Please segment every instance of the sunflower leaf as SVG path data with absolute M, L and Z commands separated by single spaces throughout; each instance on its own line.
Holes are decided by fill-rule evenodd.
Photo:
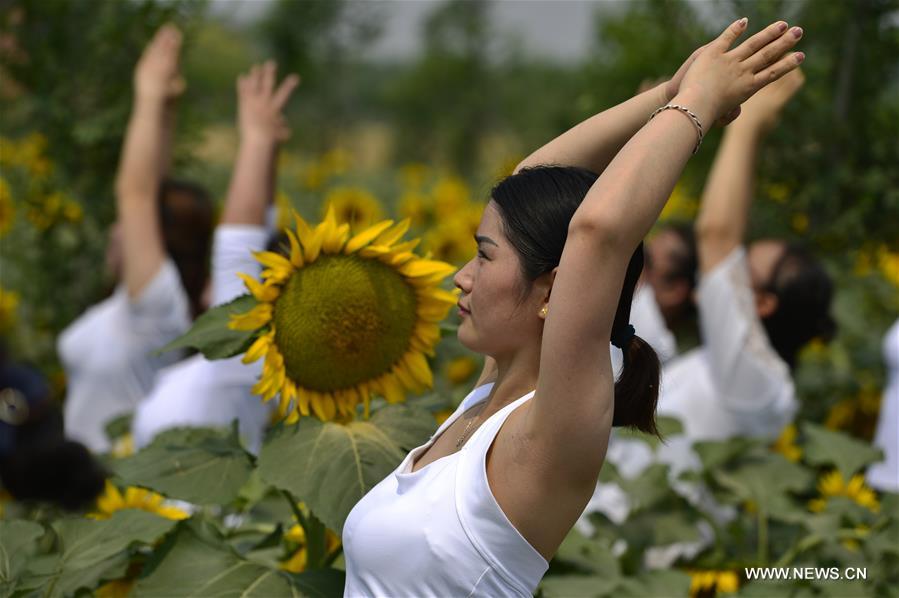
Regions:
M 806 438 L 805 449 L 805 460 L 814 465 L 834 464 L 847 480 L 861 468 L 866 465 L 882 458 L 880 451 L 866 443 L 852 438 L 844 433 L 836 432 L 810 422 L 804 422 L 801 427 Z
M 240 557 L 214 529 L 200 521 L 191 520 L 180 525 L 170 549 L 149 575 L 140 579 L 134 589 L 133 596 L 164 596 L 169 597 L 238 595 L 243 597 L 298 596 L 302 595 L 287 574 Z
M 177 428 L 160 433 L 152 443 L 133 456 L 113 463 L 114 470 L 126 483 L 150 488 L 167 496 L 199 504 L 227 504 L 234 500 L 248 479 L 252 470 L 251 458 L 243 449 L 238 440 L 230 431 L 194 428 Z
M 339 532 L 347 515 L 359 499 L 393 470 L 404 457 L 406 452 L 427 440 L 435 426 L 433 417 L 425 410 L 405 405 L 390 405 L 378 410 L 369 421 L 355 421 L 348 424 L 324 423 L 312 417 L 302 418 L 294 427 L 282 426 L 274 429 L 265 443 L 259 457 L 259 470 L 263 480 L 281 489 L 288 490 L 299 500 L 304 502 L 326 526 Z
M 44 596 L 58 596 L 74 594 L 79 588 L 93 588 L 100 580 L 113 578 L 123 573 L 129 559 L 126 549 L 134 543 L 151 544 L 170 530 L 176 523 L 154 514 L 134 509 L 115 512 L 110 519 L 98 521 L 85 518 L 66 518 L 55 522 L 53 526 L 60 540 L 61 552 L 54 572 L 46 579 Z
M 178 349 L 192 348 L 198 350 L 209 359 L 225 359 L 245 352 L 251 343 L 256 331 L 233 330 L 227 326 L 231 315 L 247 313 L 259 302 L 251 295 L 243 295 L 230 302 L 211 308 L 198 317 L 191 328 L 184 334 L 169 343 L 157 351 L 158 354 Z
M 21 520 L 14 520 L 10 521 L 0 521 L 0 595 L 11 595 L 16 588 L 20 576 L 24 571 L 29 558 L 36 551 L 36 542 L 44 533 L 43 528 L 37 523 Z

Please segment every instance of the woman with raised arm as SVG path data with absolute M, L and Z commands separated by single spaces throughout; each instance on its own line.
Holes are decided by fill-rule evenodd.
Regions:
M 212 260 L 212 305 L 220 305 L 246 293 L 239 272 L 257 279 L 261 269 L 252 252 L 266 250 L 271 234 L 265 225 L 267 209 L 274 197 L 277 159 L 280 144 L 288 139 L 290 134 L 282 112 L 300 78 L 290 75 L 276 86 L 276 64 L 270 61 L 254 66 L 248 74 L 239 77 L 237 82 L 239 147 L 221 221 L 215 229 Z M 158 433 L 169 428 L 181 426 L 228 426 L 236 418 L 241 436 L 250 449 L 255 452 L 260 448 L 263 434 L 269 420 L 269 407 L 261 403 L 251 390 L 261 372 L 261 363 L 243 364 L 240 357 L 210 362 L 201 355 L 196 355 L 161 372 L 151 393 L 136 411 L 132 426 L 136 447 L 145 446 Z
M 726 130 L 702 194 L 700 211 L 695 226 L 700 275 L 696 294 L 701 346 L 670 362 L 663 373 L 665 391 L 659 401 L 659 413 L 680 418 L 684 425 L 684 436 L 690 440 L 721 440 L 737 436 L 774 439 L 792 419 L 798 406 L 791 375 L 799 349 L 814 338 L 829 339 L 835 327 L 829 313 L 832 290 L 830 278 L 819 262 L 800 246 L 778 239 L 757 240 L 744 247 L 751 203 L 754 195 L 755 165 L 763 138 L 773 128 L 784 106 L 804 84 L 803 74 L 796 69 L 745 103 L 741 117 Z
M 134 73 L 134 104 L 126 132 L 116 182 L 117 221 L 110 230 L 105 265 L 118 284 L 112 295 L 80 316 L 59 336 L 58 350 L 68 378 L 68 391 L 64 407 L 66 434 L 98 452 L 110 448 L 104 429 L 109 420 L 132 411 L 151 388 L 156 371 L 180 358 L 180 353 L 157 355 L 153 352 L 187 330 L 192 320 L 203 308 L 201 298 L 208 279 L 208 257 L 214 210 L 208 194 L 197 185 L 165 179 L 169 166 L 175 101 L 185 87 L 179 72 L 181 32 L 167 24 L 155 34 L 140 58 Z
M 459 341 L 474 351 L 490 355 L 496 362 L 496 382 L 476 388 L 427 443 L 411 451 L 396 470 L 368 493 L 350 513 L 343 530 L 347 577 L 346 596 L 462 595 L 466 596 L 531 595 L 548 567 L 548 563 L 592 496 L 613 425 L 627 425 L 652 433 L 658 385 L 658 361 L 652 349 L 634 333 L 628 321 L 631 297 L 642 266 L 641 240 L 656 219 L 691 154 L 699 147 L 704 128 L 729 114 L 756 91 L 798 66 L 803 54 L 787 52 L 799 39 L 778 22 L 731 49 L 746 27 L 746 19 L 734 23 L 698 54 L 682 76 L 675 96 L 618 151 L 596 152 L 596 161 L 611 160 L 599 177 L 572 158 L 570 166 L 522 168 L 495 187 L 478 229 L 478 255 L 458 272 L 454 281 L 461 290 Z M 615 382 L 608 350 L 610 341 L 623 349 L 625 355 L 622 376 Z M 589 121 L 566 134 L 587 144 Z M 538 154 L 525 167 L 547 160 L 558 162 L 566 158 Z M 620 144 L 633 131 L 622 130 Z

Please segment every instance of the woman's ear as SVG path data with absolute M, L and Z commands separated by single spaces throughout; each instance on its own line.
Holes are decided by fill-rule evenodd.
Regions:
M 775 313 L 779 304 L 779 300 L 776 294 L 769 291 L 759 291 L 755 293 L 755 297 L 757 313 L 760 319 L 764 319 L 769 317 Z

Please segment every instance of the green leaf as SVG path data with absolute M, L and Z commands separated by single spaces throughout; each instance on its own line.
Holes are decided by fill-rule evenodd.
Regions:
M 273 596 L 301 596 L 300 592 L 291 582 L 290 578 L 280 571 L 243 559 L 230 548 L 218 534 L 213 534 L 209 528 L 201 529 L 202 523 L 189 521 L 179 526 L 175 540 L 167 554 L 148 576 L 140 579 L 134 589 L 132 596 L 162 596 L 174 598 L 183 596 L 252 597 L 267 598 Z
M 45 533 L 40 525 L 33 522 L 21 520 L 14 520 L 8 521 L 0 520 L 0 595 L 10 595 L 15 589 L 29 559 L 35 553 L 37 540 Z
M 600 576 L 604 579 L 611 580 L 621 576 L 620 566 L 617 559 L 611 551 L 600 543 L 584 536 L 574 528 L 569 533 L 563 541 L 553 559 L 576 566 L 583 570 Z
M 628 495 L 631 501 L 631 512 L 648 509 L 666 498 L 675 494 L 668 481 L 668 466 L 660 463 L 654 463 L 648 467 L 639 475 L 633 478 L 620 480 L 620 484 L 622 488 Z
M 654 570 L 641 573 L 639 577 L 625 579 L 616 590 L 614 596 L 631 597 L 639 597 L 680 596 L 688 596 L 690 592 L 691 579 L 688 574 L 675 570 Z
M 736 458 L 740 456 L 744 456 L 748 451 L 757 441 L 747 438 L 740 437 L 731 439 L 726 441 L 702 441 L 694 443 L 693 448 L 699 457 L 706 471 L 710 471 L 718 469 Z
M 806 438 L 804 449 L 805 460 L 812 465 L 834 464 L 846 480 L 867 464 L 880 460 L 882 456 L 881 451 L 868 443 L 857 440 L 844 433 L 830 430 L 822 426 L 809 422 L 804 422 L 801 427 Z
M 771 512 L 775 496 L 790 491 L 794 492 L 804 490 L 811 484 L 813 477 L 812 473 L 800 465 L 789 461 L 779 454 L 772 453 L 763 460 L 756 460 L 732 469 L 715 471 L 714 476 L 717 481 L 737 494 L 741 499 L 754 501 L 759 507 Z
M 302 572 L 298 574 L 288 574 L 294 584 L 297 586 L 304 596 L 311 598 L 329 598 L 343 595 L 345 584 L 345 572 L 334 569 L 319 569 Z
M 184 334 L 157 351 L 162 353 L 178 349 L 191 348 L 199 350 L 208 359 L 225 359 L 245 352 L 252 342 L 255 331 L 242 331 L 229 329 L 228 324 L 230 315 L 245 313 L 255 307 L 258 302 L 252 295 L 243 295 L 227 303 L 211 308 L 198 317 L 191 328 Z
M 318 518 L 328 527 L 339 532 L 347 515 L 359 499 L 393 470 L 409 450 L 425 442 L 435 427 L 433 417 L 426 411 L 404 405 L 390 405 L 376 412 L 369 421 L 355 421 L 348 424 L 324 423 L 312 417 L 302 418 L 295 427 L 282 426 L 274 429 L 265 443 L 259 457 L 259 472 L 266 482 L 292 493 L 297 500 L 304 501 Z
M 124 551 L 134 543 L 152 544 L 170 530 L 176 522 L 148 512 L 132 509 L 115 512 L 109 520 L 95 520 L 84 518 L 68 518 L 57 521 L 53 526 L 60 540 L 61 552 L 56 571 L 48 580 L 46 594 L 52 596 L 72 594 L 81 587 L 93 588 L 111 570 L 123 570 L 123 566 L 127 565 L 128 556 Z
M 599 576 L 567 575 L 545 576 L 540 585 L 542 598 L 599 598 L 614 595 L 614 591 L 618 585 L 619 579 L 609 579 Z
M 229 431 L 195 428 L 179 428 L 166 431 L 157 436 L 152 443 L 133 456 L 113 463 L 114 470 L 126 483 L 148 487 L 170 497 L 200 504 L 227 504 L 234 500 L 248 479 L 252 470 L 251 457 L 244 451 L 235 435 Z

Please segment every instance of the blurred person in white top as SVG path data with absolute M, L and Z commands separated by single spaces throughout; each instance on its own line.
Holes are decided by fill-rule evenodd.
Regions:
M 220 305 L 247 293 L 237 273 L 244 273 L 258 279 L 261 269 L 252 252 L 266 249 L 270 235 L 265 225 L 267 208 L 274 198 L 278 147 L 291 136 L 282 112 L 300 79 L 291 74 L 276 86 L 276 64 L 269 62 L 254 66 L 248 74 L 239 77 L 237 82 L 239 147 L 222 217 L 215 231 L 212 260 L 212 305 Z M 261 371 L 261 362 L 248 365 L 241 362 L 241 357 L 211 361 L 198 354 L 161 372 L 152 391 L 137 409 L 132 426 L 136 446 L 141 447 L 149 443 L 155 435 L 166 429 L 183 426 L 212 427 L 227 426 L 234 420 L 238 420 L 240 435 L 250 449 L 258 452 L 269 417 L 269 407 L 250 391 Z
M 887 382 L 882 401 L 874 442 L 884 453 L 884 460 L 872 465 L 867 472 L 867 483 L 873 487 L 886 492 L 899 492 L 899 320 L 897 320 L 887 332 L 883 341 L 883 354 L 887 369 Z
M 164 26 L 157 32 L 144 51 L 134 71 L 134 104 L 125 135 L 115 187 L 117 219 L 110 230 L 105 267 L 117 285 L 111 296 L 87 310 L 63 331 L 58 340 L 58 351 L 69 381 L 64 410 L 66 435 L 99 452 L 110 448 L 104 426 L 113 418 L 131 412 L 149 390 L 157 370 L 181 358 L 180 352 L 157 356 L 154 351 L 184 332 L 203 307 L 202 294 L 208 280 L 208 257 L 213 219 L 213 205 L 207 193 L 197 185 L 165 179 L 169 168 L 174 118 L 174 102 L 186 86 L 178 71 L 182 34 L 172 26 Z

